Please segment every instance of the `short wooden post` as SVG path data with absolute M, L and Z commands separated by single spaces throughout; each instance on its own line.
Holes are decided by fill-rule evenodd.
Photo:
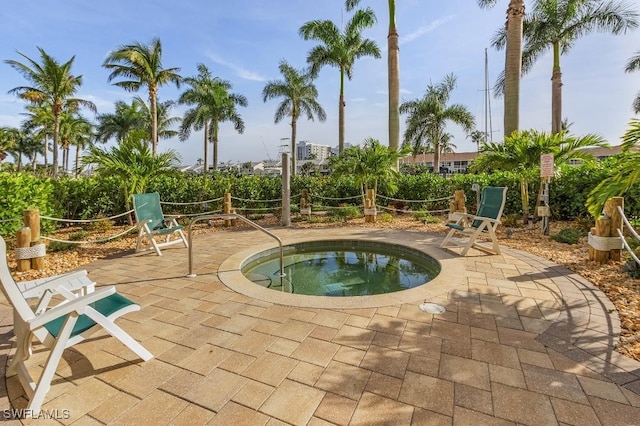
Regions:
M 27 227 L 22 227 L 16 232 L 17 248 L 20 249 L 25 248 L 29 248 L 31 244 L 31 229 Z M 31 259 L 28 258 L 24 259 L 20 259 L 16 255 L 17 267 L 17 272 L 23 272 L 27 271 L 31 269 Z
M 26 227 L 30 228 L 31 232 L 30 237 L 30 246 L 34 246 L 38 245 L 43 244 L 40 238 L 40 215 L 38 209 L 31 209 L 23 211 L 23 221 Z M 31 259 L 31 268 L 38 270 L 44 269 L 45 261 L 44 255 L 40 257 L 35 257 Z
M 466 197 L 464 191 L 465 190 L 456 190 L 454 193 L 455 208 L 455 212 L 458 212 L 467 213 L 466 204 Z
M 308 201 L 309 200 L 308 195 L 308 191 L 307 189 L 303 189 L 301 193 L 300 208 L 300 213 L 303 214 L 310 215 L 311 213 L 311 209 L 310 205 Z
M 606 201 L 604 208 L 604 215 L 610 218 L 610 224 L 609 237 L 619 237 L 617 230 L 620 229 L 622 232 L 623 226 L 622 217 L 616 207 L 620 206 L 624 212 L 624 197 L 613 197 Z M 621 257 L 621 249 L 612 249 L 609 253 L 609 257 L 611 260 L 620 261 Z
M 589 236 L 589 259 L 601 263 L 605 263 L 609 260 L 619 261 L 621 257 L 621 246 L 620 237 L 618 234 L 618 229 L 622 230 L 623 223 L 622 216 L 618 211 L 618 206 L 624 209 L 624 197 L 614 197 L 607 200 L 604 206 L 603 215 L 596 220 L 595 227 L 592 228 Z
M 224 194 L 223 211 L 224 214 L 231 214 L 232 212 L 232 206 L 231 193 L 228 192 Z M 225 226 L 229 227 L 233 224 L 231 220 L 225 220 Z
M 366 193 L 364 210 L 365 216 L 365 223 L 375 223 L 376 221 L 375 193 L 374 189 L 368 189 Z
M 600 237 L 610 237 L 611 221 L 608 217 L 603 217 L 596 220 L 596 226 L 590 229 L 593 236 Z M 589 249 L 590 260 L 593 260 L 600 263 L 606 263 L 610 258 L 610 251 L 608 250 L 606 251 L 598 250 L 590 246 Z
M 458 222 L 461 218 L 463 219 L 467 212 L 466 205 L 466 198 L 465 194 L 463 190 L 456 190 L 454 193 L 454 198 L 450 201 L 449 206 L 449 210 L 448 220 L 451 222 Z

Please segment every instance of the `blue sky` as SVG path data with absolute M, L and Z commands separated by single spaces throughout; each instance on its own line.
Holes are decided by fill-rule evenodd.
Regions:
M 194 0 L 179 2 L 165 0 L 111 1 L 61 0 L 31 0 L 12 3 L 0 9 L 0 60 L 20 59 L 17 50 L 36 60 L 39 46 L 62 63 L 75 54 L 73 73 L 83 75 L 84 83 L 77 95 L 95 102 L 99 113 L 113 112 L 114 101 L 131 99 L 134 95 L 107 82 L 108 71 L 101 66 L 108 52 L 135 41 L 149 43 L 153 37 L 160 37 L 163 47 L 163 67 L 180 67 L 182 76 L 195 76 L 197 63 L 205 63 L 215 75 L 230 81 L 234 92 L 247 96 L 250 106 L 239 110 L 247 126 L 243 135 L 237 134 L 230 123 L 221 124 L 219 152 L 221 162 L 257 160 L 277 157 L 281 139 L 290 136 L 290 126 L 284 122 L 273 124 L 277 100 L 262 102 L 261 92 L 267 81 L 280 78 L 278 64 L 283 58 L 297 68 L 305 67 L 307 53 L 317 42 L 299 39 L 298 29 L 305 22 L 315 19 L 331 19 L 338 24 L 349 17 L 343 12 L 344 0 L 236 0 L 232 2 Z M 397 21 L 400 37 L 401 100 L 420 98 L 430 82 L 437 83 L 448 73 L 456 74 L 458 81 L 450 102 L 465 104 L 475 115 L 478 129 L 484 129 L 484 50 L 489 47 L 489 78 L 492 85 L 504 64 L 504 52 L 490 48 L 490 39 L 505 20 L 506 0 L 489 10 L 480 9 L 475 0 L 398 0 Z M 617 145 L 633 114 L 631 104 L 640 87 L 640 73 L 625 74 L 624 65 L 640 47 L 640 30 L 620 36 L 593 34 L 580 39 L 561 62 L 563 74 L 563 117 L 574 123 L 570 129 L 576 134 L 598 133 Z M 383 0 L 361 0 L 361 6 L 372 6 L 378 17 L 378 24 L 364 34 L 377 42 L 383 53 L 383 59 L 364 58 L 355 63 L 352 80 L 346 82 L 346 142 L 357 145 L 370 136 L 387 143 L 387 68 L 386 64 L 387 2 Z M 521 82 L 521 128 L 551 129 L 551 55 L 549 51 Z M 325 67 L 316 81 L 320 102 L 327 113 L 326 123 L 299 120 L 298 139 L 337 146 L 338 69 Z M 7 64 L 0 63 L 0 126 L 20 126 L 24 104 L 6 92 L 26 81 Z M 189 141 L 161 140 L 159 150 L 174 149 L 180 153 L 186 165 L 203 157 L 201 132 L 193 132 Z M 492 125 L 495 141 L 502 138 L 503 99 L 491 98 Z M 474 146 L 456 125 L 452 124 L 446 129 L 454 135 L 458 152 L 475 150 Z M 175 87 L 165 86 L 158 92 L 161 100 L 177 99 L 180 92 Z M 173 109 L 173 115 L 181 116 L 183 107 Z

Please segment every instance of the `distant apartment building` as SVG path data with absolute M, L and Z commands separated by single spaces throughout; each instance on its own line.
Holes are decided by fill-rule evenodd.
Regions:
M 305 140 L 297 142 L 297 150 L 296 154 L 297 160 L 304 160 L 315 159 L 321 161 L 326 159 L 331 156 L 331 146 L 325 145 L 315 144 L 309 141 L 303 141 Z
M 441 154 L 440 161 L 441 172 L 450 173 L 466 173 L 470 164 L 479 154 L 476 152 L 463 152 L 459 153 L 451 153 Z M 401 159 L 401 164 L 415 164 L 433 168 L 433 153 L 423 154 L 415 156 L 411 155 Z M 588 152 L 598 161 L 617 154 L 621 152 L 621 146 L 614 146 L 610 148 L 585 148 L 584 151 Z M 572 165 L 577 165 L 583 163 L 579 160 L 572 160 L 568 163 Z

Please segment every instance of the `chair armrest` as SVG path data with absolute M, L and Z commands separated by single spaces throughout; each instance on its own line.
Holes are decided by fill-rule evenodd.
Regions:
M 68 290 L 75 291 L 80 290 L 96 283 L 88 278 L 86 270 L 81 270 L 59 275 L 58 275 L 42 280 L 34 280 L 17 283 L 25 299 L 32 298 L 41 297 L 44 292 L 48 290 L 56 290 L 62 286 Z
M 501 223 L 500 219 L 486 217 L 478 216 L 473 216 L 472 214 L 471 218 L 473 218 L 470 220 L 475 220 L 488 221 L 494 223 Z
M 34 330 L 51 321 L 75 311 L 80 315 L 83 314 L 84 308 L 96 301 L 107 297 L 116 292 L 115 286 L 110 286 L 77 298 L 56 306 L 46 311 L 27 321 L 29 325 L 29 330 Z

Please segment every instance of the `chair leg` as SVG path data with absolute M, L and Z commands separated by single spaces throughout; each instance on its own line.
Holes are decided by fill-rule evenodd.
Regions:
M 178 232 L 180 236 L 185 247 L 188 248 L 188 242 L 181 228 Z
M 473 233 L 469 235 L 469 240 L 467 244 L 465 245 L 460 254 L 464 257 L 466 255 L 470 248 L 476 244 L 476 240 L 482 229 L 482 227 L 478 227 Z
M 122 343 L 128 347 L 142 359 L 147 361 L 153 358 L 153 355 L 144 347 L 110 319 L 106 318 L 97 311 L 93 310 L 94 311 L 87 315 L 99 324 L 111 335 L 122 342 Z
M 136 252 L 139 252 L 141 249 L 142 242 L 144 229 L 140 229 L 138 236 L 136 247 Z
M 501 253 L 498 242 L 497 237 L 495 233 L 495 231 L 493 227 L 489 226 L 488 228 L 488 232 L 492 241 L 493 247 L 494 252 L 498 255 L 501 255 Z
M 31 410 L 35 413 L 39 412 L 49 389 L 51 382 L 63 353 L 66 347 L 66 343 L 70 335 L 77 320 L 78 316 L 70 313 L 67 317 L 58 335 L 45 364 L 45 367 L 35 388 L 34 394 L 30 399 L 27 409 Z
M 455 233 L 456 232 L 455 229 L 450 229 L 450 230 L 447 235 L 443 241 L 440 246 L 440 248 L 445 248 L 447 245 L 449 241 Z
M 159 245 L 156 242 L 154 237 L 150 236 L 150 242 L 158 256 L 162 256 Z

